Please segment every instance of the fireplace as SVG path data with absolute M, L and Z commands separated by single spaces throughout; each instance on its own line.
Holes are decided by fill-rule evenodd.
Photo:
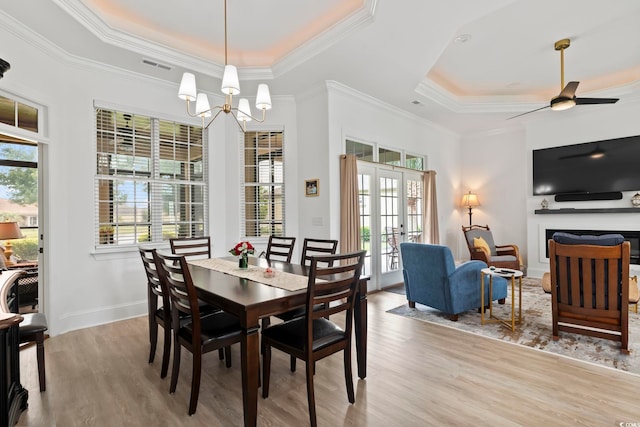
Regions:
M 592 235 L 615 234 L 621 234 L 625 240 L 630 242 L 630 264 L 635 264 L 640 265 L 640 231 L 630 231 L 608 230 L 582 230 L 560 229 L 545 229 L 546 237 L 545 242 L 552 238 L 553 234 L 556 232 L 565 232 L 577 235 Z M 546 257 L 549 258 L 548 245 L 546 245 Z

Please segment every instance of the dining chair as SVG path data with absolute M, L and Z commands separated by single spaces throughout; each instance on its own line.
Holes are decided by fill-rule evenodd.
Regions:
M 292 257 L 296 239 L 295 237 L 281 237 L 270 235 L 268 243 L 266 253 L 266 260 L 275 260 L 290 263 Z
M 221 310 L 201 317 L 197 293 L 185 257 L 181 255 L 165 255 L 155 252 L 154 256 L 159 273 L 160 280 L 164 282 L 170 296 L 172 305 L 172 324 L 178 325 L 180 313 L 188 315 L 191 321 L 173 329 L 173 363 L 170 390 L 170 394 L 175 392 L 180 368 L 181 348 L 187 349 L 193 355 L 191 393 L 188 415 L 193 415 L 196 411 L 199 394 L 203 354 L 216 350 L 224 349 L 227 368 L 231 366 L 231 345 L 240 341 L 242 336 L 242 330 L 239 320 L 235 317 Z
M 310 265 L 311 257 L 317 255 L 335 254 L 337 249 L 338 244 L 338 240 L 321 239 L 317 239 L 305 238 L 303 242 L 303 246 L 300 264 L 306 266 Z
M 162 326 L 164 331 L 164 341 L 161 374 L 161 378 L 165 378 L 168 371 L 171 343 L 171 321 L 170 298 L 168 292 L 164 287 L 164 283 L 161 282 L 154 258 L 155 249 L 148 249 L 140 248 L 139 251 L 145 271 L 147 279 L 148 325 L 149 323 L 149 340 L 150 344 L 149 363 L 153 363 L 155 356 L 157 344 L 158 325 Z M 160 307 L 158 305 L 158 299 L 162 303 Z
M 21 350 L 32 343 L 36 343 L 36 354 L 39 382 L 39 388 L 41 392 L 46 391 L 45 358 L 44 342 L 45 338 L 45 333 L 48 329 L 47 321 L 45 313 L 25 313 L 20 315 L 24 318 L 18 326 L 18 342 Z M 7 284 L 3 286 L 0 295 L 0 311 L 19 313 L 18 280 L 26 274 L 23 270 L 14 270 L 3 273 L 12 277 L 6 278 Z M 11 280 L 12 284 L 8 283 Z
M 262 384 L 263 398 L 267 398 L 269 393 L 271 354 L 272 347 L 305 361 L 310 423 L 313 427 L 317 426 L 316 417 L 314 383 L 315 362 L 340 351 L 344 352 L 344 373 L 349 403 L 355 403 L 355 398 L 352 374 L 351 341 L 355 298 L 366 251 L 360 251 L 336 255 L 323 255 L 311 257 L 311 263 L 306 298 L 306 310 L 304 316 L 271 326 L 262 331 L 262 339 L 265 346 L 263 357 L 263 379 Z M 330 315 L 334 316 L 340 314 L 344 315 L 344 328 L 340 328 L 337 324 L 328 319 Z
M 301 265 L 306 266 L 310 263 L 312 257 L 319 255 L 335 254 L 338 246 L 338 240 L 304 238 L 301 259 Z M 303 316 L 306 310 L 305 307 L 300 307 L 274 316 L 284 321 L 290 320 L 294 318 Z M 295 372 L 296 368 L 296 358 L 291 355 L 290 362 L 290 368 L 291 372 Z M 270 324 L 270 317 L 266 317 L 262 319 L 262 329 L 266 329 Z M 262 350 L 264 353 L 264 345 Z
M 164 333 L 162 363 L 161 368 L 161 378 L 165 378 L 168 372 L 172 336 L 171 332 L 172 326 L 171 303 L 169 294 L 163 283 L 160 279 L 154 256 L 157 249 L 139 248 L 140 253 L 147 279 L 148 320 L 149 328 L 149 340 L 150 344 L 149 363 L 153 363 L 155 356 L 157 346 L 158 330 L 158 326 L 162 326 Z M 220 310 L 216 307 L 201 302 L 199 303 L 201 315 L 206 315 Z M 179 313 L 179 319 L 181 326 L 190 321 L 190 317 L 183 313 Z M 225 352 L 221 351 L 218 356 L 222 361 Z
M 172 238 L 170 241 L 171 252 L 176 255 L 183 255 L 189 260 L 211 258 L 211 249 L 210 236 L 204 236 L 200 237 Z

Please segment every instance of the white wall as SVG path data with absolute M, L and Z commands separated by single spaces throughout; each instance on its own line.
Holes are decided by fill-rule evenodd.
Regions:
M 527 198 L 526 185 L 526 148 L 524 142 L 525 134 L 522 129 L 468 136 L 464 140 L 462 154 L 462 190 L 456 200 L 459 204 L 463 194 L 472 191 L 478 195 L 480 206 L 472 209 L 472 223 L 479 225 L 489 225 L 497 244 L 514 244 L 518 246 L 524 260 L 527 255 L 526 224 L 523 220 L 526 216 L 526 202 Z M 460 226 L 457 228 L 460 250 L 458 254 L 460 259 L 469 259 L 470 255 Z M 461 224 L 469 225 L 468 209 L 458 207 L 463 216 Z

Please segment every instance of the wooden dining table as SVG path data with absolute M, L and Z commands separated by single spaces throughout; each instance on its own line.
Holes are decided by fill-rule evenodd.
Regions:
M 200 299 L 208 303 L 215 305 L 239 318 L 243 331 L 241 343 L 241 360 L 244 426 L 256 426 L 257 420 L 258 392 L 260 369 L 259 320 L 264 317 L 279 314 L 304 305 L 306 300 L 306 289 L 290 291 L 255 281 L 220 272 L 206 267 L 190 264 L 189 268 Z M 354 309 L 354 322 L 358 375 L 363 380 L 366 376 L 367 314 L 367 277 L 361 277 Z M 274 270 L 299 275 L 308 276 L 309 267 L 301 265 L 250 257 L 249 265 L 264 268 L 270 267 Z M 238 262 L 236 257 L 229 257 L 224 259 Z

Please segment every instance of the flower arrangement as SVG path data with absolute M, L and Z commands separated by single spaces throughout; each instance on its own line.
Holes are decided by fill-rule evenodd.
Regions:
M 239 256 L 239 267 L 242 269 L 248 269 L 248 254 L 254 254 L 255 249 L 250 242 L 245 241 L 241 241 L 234 246 L 229 252 L 230 253 L 235 256 Z
M 251 244 L 251 243 L 247 241 L 243 241 L 238 243 L 228 252 L 235 256 L 246 256 L 249 254 L 254 254 L 255 250 L 255 249 Z

